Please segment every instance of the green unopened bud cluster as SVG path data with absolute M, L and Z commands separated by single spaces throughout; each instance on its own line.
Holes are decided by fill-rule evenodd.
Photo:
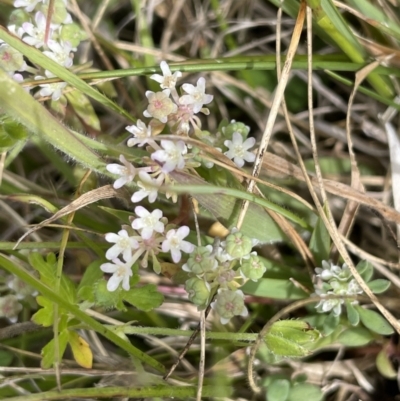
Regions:
M 215 301 L 210 305 L 219 314 L 221 322 L 225 325 L 233 316 L 247 316 L 248 312 L 244 302 L 244 293 L 238 289 L 246 280 L 258 281 L 267 270 L 256 252 L 252 252 L 252 248 L 258 243 L 234 228 L 224 241 L 211 245 L 197 247 L 192 253 L 182 268 L 191 277 L 186 281 L 185 288 L 191 301 L 201 310 L 205 309 L 210 301 L 213 294 L 217 291 Z

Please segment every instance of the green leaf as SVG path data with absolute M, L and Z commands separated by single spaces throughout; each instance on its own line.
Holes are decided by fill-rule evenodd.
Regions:
M 40 295 L 36 297 L 36 299 L 37 303 L 42 307 L 32 316 L 31 320 L 35 323 L 39 325 L 41 325 L 45 327 L 49 327 L 52 326 L 53 322 L 53 317 L 54 311 L 53 302 L 49 300 L 43 296 Z
M 56 359 L 55 357 L 55 353 L 54 338 L 42 349 L 42 357 L 41 365 L 42 369 L 48 369 L 53 366 Z M 61 360 L 66 348 L 69 338 L 69 330 L 64 330 L 58 335 L 59 351 L 59 360 Z
M 308 295 L 300 288 L 295 286 L 290 280 L 284 279 L 277 279 L 263 278 L 255 282 L 249 281 L 240 288 L 245 294 L 250 295 L 272 298 L 277 299 L 285 299 L 289 300 L 302 299 L 306 298 Z
M 372 277 L 374 269 L 372 264 L 364 259 L 357 264 L 356 268 L 358 272 L 361 276 L 365 282 L 368 282 Z
M 28 137 L 28 133 L 25 127 L 17 122 L 9 118 L 3 116 L 0 120 L 0 152 L 8 151 L 15 146 L 20 142 L 25 142 L 26 138 Z
M 313 344 L 320 337 L 320 333 L 315 329 L 311 328 L 307 322 L 299 320 L 282 320 L 274 323 L 265 337 L 264 340 L 270 351 L 276 355 L 287 357 L 299 357 L 309 355 L 310 351 L 305 346 Z
M 292 387 L 289 394 L 287 401 L 297 401 L 301 400 L 308 401 L 319 401 L 323 400 L 324 396 L 322 390 L 318 387 L 314 385 L 307 383 L 300 383 L 302 384 L 297 384 Z
M 123 304 L 121 294 L 122 290 L 119 286 L 115 291 L 111 292 L 107 289 L 107 281 L 102 278 L 93 283 L 92 293 L 93 291 L 93 298 L 90 296 L 88 298 L 89 303 L 93 299 L 96 305 L 108 309 L 116 309 L 124 311 L 126 309 Z M 87 296 L 88 286 L 82 288 L 81 295 Z
M 81 92 L 77 91 L 72 91 L 72 92 L 65 94 L 70 104 L 74 109 L 77 114 L 85 123 L 87 125 L 99 131 L 101 130 L 100 122 L 95 111 L 94 110 L 92 105 L 86 95 Z
M 77 292 L 78 299 L 87 301 L 94 302 L 94 298 L 93 287 L 96 282 L 102 278 L 104 273 L 100 270 L 100 266 L 102 263 L 102 261 L 96 260 L 89 265 L 86 269 L 84 274 L 81 279 L 78 287 Z
M 389 335 L 395 333 L 392 327 L 387 321 L 387 320 L 378 313 L 372 310 L 366 309 L 360 306 L 355 306 L 360 316 L 361 321 L 365 327 L 376 333 L 384 335 Z
M 188 193 L 192 194 L 195 199 L 220 222 L 227 227 L 234 221 L 237 216 L 238 208 L 235 197 L 241 199 L 245 197 L 256 202 L 261 200 L 262 205 L 250 203 L 245 219 L 241 228 L 241 232 L 251 238 L 255 238 L 264 243 L 280 241 L 284 240 L 285 236 L 281 230 L 261 206 L 269 207 L 272 203 L 254 196 L 238 189 L 226 188 L 210 185 L 200 177 L 195 177 L 186 173 L 174 171 L 171 175 L 178 185 L 174 185 L 174 192 Z M 263 225 L 260 230 L 260 221 Z M 294 216 L 288 210 L 285 211 Z
M 129 219 L 132 215 L 132 212 L 121 210 L 116 209 L 99 205 L 98 208 L 105 211 L 113 216 L 118 218 L 118 220 L 127 224 L 130 224 Z
M 123 300 L 129 303 L 139 309 L 146 312 L 150 311 L 159 306 L 163 303 L 164 299 L 163 295 L 157 291 L 157 287 L 153 284 L 149 284 L 142 287 L 132 289 L 128 291 L 122 293 Z
M 273 380 L 271 384 L 268 385 L 267 390 L 267 396 L 266 400 L 269 401 L 286 401 L 289 394 L 290 386 L 290 382 L 287 380 L 283 379 L 279 379 L 277 380 Z
M 343 345 L 351 347 L 356 347 L 363 346 L 375 339 L 374 335 L 370 331 L 363 327 L 356 327 L 350 328 L 345 330 L 338 336 L 337 341 Z
M 82 367 L 87 369 L 91 369 L 93 361 L 93 356 L 92 352 L 88 343 L 74 331 L 69 331 L 69 344 L 71 348 L 75 361 Z
M 391 282 L 387 280 L 383 279 L 377 279 L 367 283 L 368 287 L 370 288 L 373 293 L 378 294 L 385 292 L 390 286 L 391 284 Z
M 336 316 L 332 313 L 330 313 L 325 320 L 323 324 L 323 334 L 326 335 L 326 336 L 331 334 L 337 327 L 339 323 L 340 319 L 340 317 L 338 316 Z
M 323 221 L 321 217 L 319 217 L 316 225 L 311 237 L 309 247 L 311 251 L 314 256 L 316 264 L 321 267 L 321 261 L 329 259 L 329 255 L 331 243 L 331 239 L 328 230 L 327 230 Z
M 345 303 L 346 304 L 347 316 L 349 321 L 352 326 L 357 326 L 360 320 L 360 317 L 357 311 L 354 306 L 350 301 L 346 300 Z
M 41 281 L 48 286 L 52 288 L 56 285 L 56 271 L 57 267 L 56 264 L 57 262 L 54 254 L 48 254 L 46 262 L 40 253 L 36 252 L 31 252 L 28 257 L 29 262 L 33 268 L 39 272 Z M 62 274 L 61 278 L 60 287 L 59 291 L 61 296 L 67 300 L 71 303 L 76 303 L 76 294 L 75 285 L 70 278 Z
M 48 287 L 30 273 L 21 265 L 0 253 L 0 266 L 10 273 L 17 276 L 22 280 L 34 288 L 39 292 L 66 310 L 71 315 L 115 344 L 122 350 L 124 350 L 131 356 L 147 364 L 162 373 L 166 373 L 165 367 L 159 362 L 153 358 L 119 337 L 113 331 L 106 328 L 105 326 L 89 316 L 75 305 L 70 303 L 63 298 L 51 288 Z
M 394 367 L 393 364 L 388 355 L 387 347 L 385 345 L 380 352 L 378 354 L 376 360 L 376 366 L 378 370 L 382 375 L 382 376 L 387 378 L 390 379 L 395 379 L 398 375 L 397 371 Z

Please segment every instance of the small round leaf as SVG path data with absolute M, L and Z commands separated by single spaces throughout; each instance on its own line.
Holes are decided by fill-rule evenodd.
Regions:
M 394 331 L 391 325 L 387 321 L 387 320 L 378 313 L 372 310 L 366 309 L 358 305 L 356 308 L 360 316 L 361 321 L 365 327 L 376 333 L 384 335 L 391 335 Z
M 390 281 L 383 279 L 377 279 L 367 283 L 368 287 L 370 288 L 373 293 L 378 294 L 385 292 L 389 287 L 391 283 L 390 282 Z
M 282 379 L 278 379 L 280 380 L 274 380 L 267 388 L 267 395 L 266 400 L 269 401 L 286 401 L 289 394 L 290 387 L 290 383 L 288 380 Z

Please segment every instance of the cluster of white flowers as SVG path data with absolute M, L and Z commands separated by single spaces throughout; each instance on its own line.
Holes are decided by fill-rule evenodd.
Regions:
M 103 272 L 112 273 L 107 288 L 113 292 L 122 282 L 122 288 L 128 290 L 133 265 L 141 258 L 141 266 L 147 266 L 148 255 L 152 255 L 153 269 L 160 273 L 160 266 L 156 258 L 159 252 L 171 252 L 172 262 L 179 263 L 183 252 L 191 255 L 183 267 L 190 277 L 186 282 L 186 289 L 189 295 L 189 299 L 201 309 L 206 307 L 213 292 L 217 292 L 212 308 L 218 312 L 222 323 L 226 323 L 234 316 L 246 316 L 248 312 L 244 302 L 244 293 L 238 289 L 238 281 L 249 280 L 257 281 L 265 271 L 265 267 L 255 252 L 251 252 L 255 242 L 236 231 L 231 232 L 227 239 L 214 249 L 210 246 L 196 247 L 183 239 L 189 235 L 189 228 L 185 226 L 164 231 L 166 222 L 162 220 L 162 212 L 158 208 L 151 213 L 140 205 L 134 210 L 138 218 L 132 221 L 131 227 L 122 229 L 118 234 L 110 233 L 106 235 L 106 240 L 115 244 L 107 252 L 105 257 L 113 262 L 101 265 Z M 108 164 L 106 170 L 120 177 L 113 183 L 116 189 L 134 180 L 138 188 L 131 196 L 132 203 L 140 202 L 146 198 L 150 204 L 156 201 L 159 189 L 166 184 L 173 183 L 173 172 L 197 167 L 201 164 L 196 154 L 196 150 L 185 144 L 184 138 L 193 131 L 197 137 L 202 138 L 201 123 L 197 115 L 200 112 L 207 115 L 210 111 L 204 106 L 212 102 L 213 96 L 206 93 L 206 83 L 203 77 L 199 78 L 196 85 L 186 83 L 181 86 L 181 97 L 176 88 L 177 80 L 183 75 L 178 71 L 172 73 L 167 63 L 163 60 L 160 65 L 162 75 L 156 73 L 150 77 L 160 84 L 161 91 L 157 92 L 147 91 L 148 106 L 143 113 L 144 117 L 153 119 L 147 124 L 141 120 L 125 129 L 134 136 L 127 141 L 128 147 L 145 147 L 150 154 L 149 158 L 144 159 L 145 167 L 135 167 L 121 154 L 120 159 L 121 164 Z M 207 142 L 222 151 L 240 167 L 246 162 L 253 162 L 256 156 L 248 150 L 255 144 L 255 138 L 247 138 L 250 129 L 243 124 L 233 121 L 221 125 L 219 132 L 214 139 L 207 138 Z M 174 141 L 155 137 L 167 126 L 173 134 L 181 136 L 182 140 Z M 166 196 L 176 200 L 176 195 L 167 192 Z M 121 253 L 123 261 L 117 258 Z
M 182 89 L 186 94 L 179 96 L 176 86 L 177 80 L 183 75 L 178 70 L 172 74 L 170 68 L 166 62 L 162 60 L 160 67 L 163 75 L 153 74 L 151 78 L 160 84 L 161 91 L 157 92 L 147 91 L 146 96 L 149 103 L 143 115 L 152 119 L 148 125 L 139 119 L 136 124 L 127 126 L 126 130 L 134 136 L 127 141 L 128 147 L 138 146 L 142 147 L 146 145 L 151 154 L 147 167 L 136 168 L 121 154 L 120 159 L 122 165 L 114 164 L 107 165 L 107 171 L 120 176 L 114 183 L 114 188 L 119 188 L 137 178 L 136 183 L 139 188 L 132 196 L 131 200 L 135 203 L 147 198 L 151 204 L 157 199 L 159 189 L 163 184 L 171 182 L 170 173 L 176 170 L 182 170 L 199 166 L 194 153 L 189 153 L 189 148 L 183 140 L 174 141 L 168 140 L 160 140 L 160 144 L 157 143 L 154 126 L 158 134 L 167 123 L 171 128 L 172 132 L 183 137 L 188 136 L 191 126 L 196 133 L 201 132 L 201 123 L 196 114 L 200 113 L 209 114 L 209 110 L 204 106 L 212 102 L 213 96 L 205 93 L 205 79 L 200 76 L 196 86 L 186 83 L 182 85 Z M 245 161 L 253 162 L 256 156 L 248 150 L 255 145 L 255 138 L 246 138 L 250 128 L 233 120 L 229 124 L 222 126 L 221 131 L 212 142 L 217 148 L 226 147 L 225 155 L 234 161 L 238 167 L 243 167 Z M 172 197 L 176 200 L 176 196 L 167 193 L 167 198 Z M 213 166 L 209 162 L 208 167 Z
M 322 268 L 315 268 L 316 276 L 322 281 L 315 287 L 315 294 L 323 298 L 328 295 L 345 296 L 355 296 L 364 293 L 354 278 L 348 266 L 344 264 L 340 267 L 330 262 L 322 261 Z M 316 306 L 317 311 L 321 313 L 333 311 L 332 312 L 335 316 L 339 316 L 342 311 L 342 305 L 345 300 L 339 297 L 332 299 L 322 299 Z M 352 300 L 352 304 L 357 304 L 358 300 Z
M 39 49 L 48 57 L 59 64 L 67 68 L 71 67 L 73 63 L 73 55 L 84 36 L 83 32 L 77 24 L 73 23 L 71 16 L 67 11 L 66 0 L 55 0 L 50 24 L 47 26 L 46 17 L 49 12 L 49 2 L 45 0 L 15 0 L 13 6 L 17 8 L 12 13 L 9 20 L 8 30 L 20 38 L 26 43 Z M 32 74 L 35 80 L 40 80 L 56 77 L 48 70 L 43 71 L 27 65 L 22 54 L 14 49 L 6 43 L 0 43 L 0 67 L 4 70 L 18 82 L 22 82 L 24 78 L 21 73 Z M 38 95 L 43 96 L 51 96 L 52 100 L 58 100 L 67 84 L 63 82 L 40 85 Z
M 160 273 L 160 266 L 157 260 L 157 255 L 161 252 L 170 252 L 173 262 L 179 263 L 182 256 L 182 252 L 191 253 L 194 249 L 194 245 L 184 239 L 189 235 L 189 228 L 186 226 L 182 226 L 177 229 L 167 226 L 167 220 L 163 215 L 162 210 L 156 209 L 151 212 L 141 206 L 135 207 L 135 213 L 137 217 L 133 219 L 130 226 L 125 227 L 117 233 L 109 233 L 105 235 L 106 241 L 114 244 L 106 253 L 106 258 L 111 261 L 100 265 L 101 270 L 112 275 L 107 284 L 108 291 L 115 291 L 122 282 L 122 288 L 126 291 L 130 289 L 129 278 L 133 275 L 132 268 L 136 262 L 140 261 L 141 267 L 147 267 L 149 255 L 152 259 L 153 267 L 156 273 Z M 122 260 L 118 257 L 122 256 Z

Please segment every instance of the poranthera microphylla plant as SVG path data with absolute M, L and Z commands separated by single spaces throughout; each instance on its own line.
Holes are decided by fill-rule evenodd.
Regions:
M 226 323 L 234 316 L 246 316 L 248 312 L 244 302 L 244 294 L 239 288 L 245 279 L 258 280 L 266 270 L 263 264 L 252 249 L 258 242 L 233 229 L 226 239 L 215 246 L 196 246 L 185 239 L 191 230 L 188 226 L 177 227 L 170 225 L 160 209 L 150 211 L 141 206 L 136 206 L 130 227 L 125 227 L 117 233 L 107 233 L 105 239 L 114 245 L 106 252 L 106 258 L 112 261 L 101 265 L 101 269 L 107 273 L 113 273 L 107 284 L 108 291 L 115 291 L 121 283 L 123 290 L 129 290 L 129 282 L 134 264 L 138 262 L 140 266 L 147 267 L 150 255 L 154 272 L 160 273 L 160 262 L 157 256 L 162 252 L 169 252 L 174 263 L 181 263 L 184 253 L 188 258 L 181 268 L 190 275 L 185 285 L 190 300 L 201 310 L 207 306 L 216 291 L 216 296 L 211 305 L 218 313 L 222 323 Z M 203 76 L 199 78 L 196 85 L 185 83 L 181 86 L 180 95 L 176 87 L 177 81 L 182 75 L 178 70 L 172 74 L 167 63 L 162 60 L 160 67 L 163 75 L 155 74 L 150 77 L 159 83 L 161 91 L 157 92 L 147 91 L 148 106 L 143 115 L 152 120 L 147 124 L 139 119 L 136 125 L 125 127 L 134 136 L 127 141 L 128 146 L 145 147 L 150 155 L 145 166 L 137 168 L 122 155 L 120 157 L 121 164 L 108 164 L 106 170 L 120 177 L 114 182 L 115 189 L 135 180 L 139 189 L 132 194 L 131 201 L 137 203 L 148 197 L 149 203 L 154 203 L 158 196 L 158 190 L 162 185 L 173 183 L 173 178 L 170 173 L 174 171 L 189 171 L 201 165 L 197 150 L 185 144 L 184 138 L 193 134 L 200 138 L 204 137 L 198 113 L 209 114 L 209 109 L 204 106 L 212 102 L 212 95 L 206 94 L 206 82 Z M 220 135 L 213 139 L 207 136 L 207 141 L 220 149 L 225 148 L 225 155 L 234 161 L 239 168 L 246 162 L 254 161 L 255 155 L 248 150 L 256 144 L 254 138 L 246 138 L 250 130 L 244 125 L 233 121 L 222 126 Z M 174 141 L 155 138 L 166 129 L 172 134 L 181 136 L 182 140 Z M 165 195 L 175 202 L 178 198 L 172 192 Z M 211 167 L 210 163 L 202 163 L 206 166 Z

